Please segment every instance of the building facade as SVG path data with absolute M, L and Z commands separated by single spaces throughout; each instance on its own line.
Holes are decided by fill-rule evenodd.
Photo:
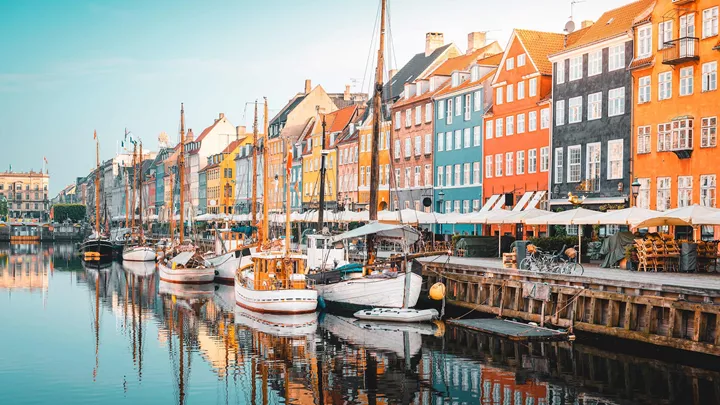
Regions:
M 9 220 L 26 220 L 47 221 L 49 218 L 49 205 L 48 190 L 50 177 L 48 173 L 36 172 L 32 171 L 26 172 L 17 172 L 9 171 L 7 172 L 0 172 L 0 199 L 7 200 L 8 214 Z
M 371 111 L 360 125 L 355 143 L 348 152 L 348 162 L 345 171 L 349 176 L 347 184 L 347 189 L 354 187 L 357 191 L 357 198 L 353 207 L 360 209 L 369 209 L 371 153 L 374 112 Z M 393 171 L 390 166 L 390 145 L 391 137 L 390 132 L 391 124 L 390 120 L 381 120 L 378 150 L 379 173 L 378 202 L 378 211 L 389 209 L 391 205 L 390 190 L 391 175 Z

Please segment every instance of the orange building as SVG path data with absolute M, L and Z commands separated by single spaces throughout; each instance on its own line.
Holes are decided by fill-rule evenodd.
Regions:
M 357 207 L 369 209 L 370 187 L 371 148 L 373 124 L 373 115 L 371 112 L 362 125 L 359 130 L 358 145 L 358 169 L 357 181 L 355 185 L 358 196 L 358 203 Z M 390 157 L 389 149 L 390 145 L 390 121 L 381 120 L 378 150 L 379 166 L 378 210 L 384 210 L 389 208 L 390 204 Z
M 634 29 L 635 58 L 631 64 L 635 97 L 633 123 L 634 149 L 633 175 L 641 186 L 636 202 L 638 206 L 662 211 L 691 204 L 716 205 L 716 183 L 718 154 L 716 129 L 720 100 L 720 93 L 717 89 L 717 73 L 720 45 L 718 34 L 718 12 L 719 4 L 717 0 L 658 0 L 653 8 L 637 19 Z M 712 229 L 705 229 L 707 233 L 712 234 Z

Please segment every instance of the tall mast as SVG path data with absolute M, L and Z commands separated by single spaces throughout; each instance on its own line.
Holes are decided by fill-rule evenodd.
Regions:
M 385 16 L 386 14 L 386 0 L 381 0 L 381 22 L 379 46 L 377 60 L 375 83 L 373 97 L 373 123 L 371 149 L 371 160 L 370 171 L 371 169 L 369 208 L 369 219 L 373 221 L 377 220 L 378 200 L 379 174 L 379 158 L 378 149 L 382 110 L 383 75 L 384 67 Z M 367 242 L 368 262 L 372 264 L 375 260 L 375 244 L 374 235 L 368 235 Z
M 178 159 L 178 167 L 180 187 L 179 204 L 180 211 L 179 214 L 180 218 L 179 233 L 179 240 L 181 245 L 183 243 L 184 235 L 184 176 L 185 166 L 184 147 L 185 138 L 184 117 L 184 104 L 181 102 L 181 117 L 180 140 L 180 151 Z
M 267 97 L 264 97 L 264 123 L 263 146 L 263 179 L 265 179 L 269 172 L 268 169 L 267 143 L 268 139 L 268 106 Z M 267 184 L 263 183 L 263 216 L 261 238 L 261 243 L 267 240 L 269 236 L 269 225 L 267 189 Z
M 257 198 L 258 192 L 257 171 L 258 167 L 257 162 L 258 136 L 258 111 L 257 100 L 254 107 L 253 136 L 253 146 L 252 165 L 252 169 L 249 171 L 252 176 L 252 186 L 251 209 L 251 224 L 257 226 Z
M 292 156 L 289 138 L 286 142 L 286 158 L 285 189 L 286 189 L 285 196 L 285 202 L 286 200 L 285 209 L 286 213 L 285 224 L 285 256 L 288 257 L 290 250 L 290 238 L 291 234 L 290 217 L 291 206 L 290 203 L 290 176 L 292 168 Z
M 169 220 L 170 234 L 170 240 L 173 241 L 174 239 L 175 226 L 174 217 L 174 177 L 171 172 L 170 177 L 170 193 L 169 206 L 170 216 Z
M 126 168 L 125 170 L 125 197 L 126 203 L 125 228 L 129 228 L 129 212 L 130 210 L 129 205 L 130 199 L 128 198 L 129 196 L 129 185 L 128 172 Z
M 323 228 L 325 204 L 325 198 L 324 191 L 326 171 L 325 153 L 326 145 L 326 116 L 324 113 L 322 116 L 322 126 L 321 149 L 320 170 L 319 193 L 318 227 L 317 232 L 321 233 Z
M 96 167 L 95 190 L 95 227 L 96 235 L 99 239 L 100 233 L 100 170 L 99 147 L 99 141 L 97 137 L 96 131 L 94 131 L 94 138 L 96 142 Z
M 140 239 L 142 243 L 144 241 L 143 218 L 143 201 L 142 197 L 143 193 L 143 176 L 142 172 L 143 170 L 142 166 L 143 160 L 143 152 L 142 141 L 140 141 L 139 166 L 140 175 L 138 179 L 139 187 L 138 185 L 139 201 L 139 209 L 140 231 Z
M 134 237 L 135 231 L 135 209 L 137 181 L 137 143 L 133 142 L 134 145 L 133 150 L 133 156 L 132 160 L 133 168 L 133 185 L 131 190 L 132 194 L 131 210 L 131 232 Z

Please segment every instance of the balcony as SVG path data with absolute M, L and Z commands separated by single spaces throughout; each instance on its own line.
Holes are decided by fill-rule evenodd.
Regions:
M 699 39 L 696 37 L 684 37 L 673 40 L 664 43 L 663 54 L 663 59 L 662 63 L 668 65 L 676 65 L 691 61 L 699 61 L 699 56 L 698 49 Z

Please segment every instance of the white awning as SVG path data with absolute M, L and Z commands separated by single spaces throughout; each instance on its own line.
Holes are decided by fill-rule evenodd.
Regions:
M 537 191 L 530 201 L 525 209 L 527 210 L 531 209 L 535 209 L 546 193 L 546 191 Z
M 625 197 L 620 196 L 618 197 L 589 197 L 584 199 L 582 203 L 584 205 L 593 204 L 597 205 L 602 204 L 624 204 L 626 201 Z M 571 203 L 566 199 L 549 199 L 549 205 L 571 205 Z
M 414 243 L 421 238 L 420 232 L 414 228 L 406 225 L 400 225 L 374 222 L 363 226 L 333 237 L 330 239 L 332 243 L 343 240 L 364 237 L 371 234 L 375 234 L 379 239 L 389 240 L 399 242 L 403 241 L 407 246 Z
M 518 212 L 516 211 L 521 211 L 532 197 L 534 193 L 533 191 L 527 191 L 529 192 L 525 192 L 521 198 L 512 210 L 513 211 Z
M 482 212 L 486 211 L 490 211 L 490 210 L 497 201 L 501 195 L 497 194 L 493 194 L 483 206 L 480 210 Z

